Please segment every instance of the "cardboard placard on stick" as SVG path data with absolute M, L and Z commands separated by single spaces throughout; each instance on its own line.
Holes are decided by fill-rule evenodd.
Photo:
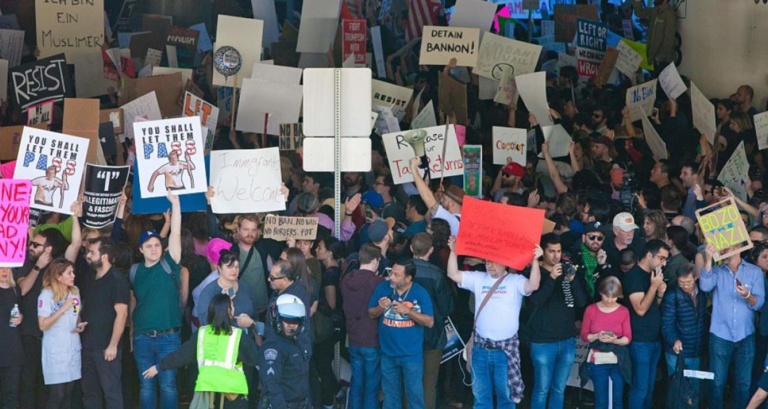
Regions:
M 280 150 L 296 150 L 302 148 L 304 137 L 302 123 L 289 123 L 285 124 L 280 124 L 279 147 Z
M 88 164 L 85 173 L 85 182 L 83 196 L 83 224 L 88 227 L 97 229 L 102 228 L 114 222 L 117 212 L 118 204 L 128 180 L 130 170 L 129 166 L 114 167 Z
M 317 217 L 297 217 L 279 216 L 270 214 L 264 217 L 264 238 L 279 241 L 285 241 L 289 239 L 304 240 L 315 240 L 319 224 Z
M 64 108 L 62 132 L 66 134 L 85 138 L 90 141 L 86 157 L 87 163 L 96 164 L 106 164 L 99 140 L 98 135 L 100 120 L 100 101 L 97 99 L 81 99 L 69 98 L 64 100 Z
M 618 51 L 614 48 L 609 47 L 606 51 L 601 62 L 596 75 L 595 80 L 598 84 L 605 84 L 607 83 L 616 64 L 619 55 Z
M 420 55 L 419 64 L 424 65 L 445 65 L 449 63 L 452 57 L 457 59 L 457 66 L 475 67 L 477 64 L 478 53 L 480 48 L 480 30 L 474 28 L 426 26 L 423 29 L 423 35 Z
M 462 124 L 466 125 L 468 123 L 467 100 L 467 90 L 465 85 L 447 76 L 440 74 L 439 79 L 438 97 L 439 99 L 439 108 L 445 115 L 450 116 L 451 114 L 455 115 L 457 124 Z
M 706 243 L 714 246 L 717 251 L 714 255 L 715 261 L 719 261 L 752 248 L 753 244 L 741 217 L 735 200 L 731 196 L 727 199 L 696 211 L 697 220 L 705 239 Z M 725 250 L 724 254 L 721 252 Z

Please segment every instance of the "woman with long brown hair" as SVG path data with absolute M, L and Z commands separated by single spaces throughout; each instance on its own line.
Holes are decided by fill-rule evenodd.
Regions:
M 2 267 L 0 271 L 0 317 L 10 317 L 10 323 L 0 322 L 0 340 L 2 340 L 2 349 L 0 353 L 0 409 L 16 409 L 18 402 L 18 391 L 24 357 L 20 332 L 18 327 L 22 320 L 19 310 L 21 302 L 21 291 L 17 288 L 10 268 Z M 13 311 L 16 305 L 15 318 Z
M 62 257 L 51 262 L 43 278 L 43 288 L 38 299 L 38 321 L 40 329 L 43 333 L 42 348 L 42 365 L 45 384 L 49 386 L 49 398 L 45 409 L 57 409 L 61 407 L 70 407 L 66 403 L 69 399 L 75 381 L 81 379 L 81 349 L 80 334 L 87 323 L 79 323 L 79 315 L 82 307 L 78 288 L 74 286 L 75 276 L 73 263 Z

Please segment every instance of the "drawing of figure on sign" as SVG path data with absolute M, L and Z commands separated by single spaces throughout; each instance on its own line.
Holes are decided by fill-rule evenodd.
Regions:
M 504 63 L 499 63 L 494 66 L 492 70 L 492 74 L 493 78 L 497 80 L 501 80 L 503 75 L 506 71 L 510 71 L 510 75 L 514 76 L 514 66 Z
M 57 169 L 56 165 L 51 165 L 46 170 L 45 175 L 32 180 L 32 185 L 36 188 L 34 196 L 34 200 L 35 204 L 53 207 L 54 195 L 57 189 L 61 189 L 60 199 L 58 207 L 63 209 L 63 204 L 65 193 L 69 188 L 66 170 L 62 171 L 61 179 L 56 178 Z
M 183 177 L 184 173 L 188 173 L 190 181 L 191 188 L 194 188 L 194 179 L 192 171 L 194 171 L 196 167 L 191 157 L 194 153 L 194 147 L 189 147 L 185 152 L 185 161 L 179 161 L 179 152 L 176 150 L 171 150 L 168 154 L 168 158 L 169 162 L 163 165 L 153 172 L 147 188 L 149 192 L 154 192 L 155 183 L 157 178 L 162 175 L 165 183 L 165 189 L 168 191 L 181 190 L 185 189 Z

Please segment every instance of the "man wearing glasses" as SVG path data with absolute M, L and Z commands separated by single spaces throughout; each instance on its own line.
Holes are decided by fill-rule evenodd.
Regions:
M 592 222 L 585 225 L 585 232 L 582 236 L 582 240 L 578 242 L 572 252 L 571 262 L 577 270 L 576 275 L 577 278 L 583 278 L 586 288 L 588 299 L 596 302 L 600 300 L 600 295 L 596 290 L 602 280 L 611 275 L 615 275 L 607 261 L 607 253 L 602 248 L 605 239 L 605 235 L 603 231 L 603 225 L 599 222 Z
M 638 254 L 638 264 L 624 276 L 622 282 L 624 289 L 624 294 L 628 295 L 627 307 L 630 311 L 631 325 L 633 339 L 629 347 L 632 364 L 632 381 L 629 396 L 629 409 L 650 409 L 652 404 L 656 369 L 661 352 L 660 337 L 661 320 L 660 305 L 667 288 L 662 271 L 669 256 L 670 247 L 661 240 L 652 240 L 646 244 L 644 252 Z

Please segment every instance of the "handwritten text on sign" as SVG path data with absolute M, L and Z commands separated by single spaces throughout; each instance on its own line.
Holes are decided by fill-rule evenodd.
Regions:
M 211 152 L 210 166 L 211 170 L 210 184 L 214 189 L 215 194 L 211 201 L 212 210 L 216 213 L 240 213 L 263 212 L 285 210 L 285 199 L 280 191 L 281 185 L 280 160 L 278 148 L 272 148 L 249 150 L 219 150 Z
M 455 128 L 451 125 L 447 139 L 444 134 L 445 126 L 437 126 L 423 129 L 427 134 L 424 141 L 430 174 L 433 179 L 441 177 L 443 170 L 445 176 L 457 176 L 463 174 L 463 165 L 456 135 Z M 405 141 L 405 132 L 395 132 L 383 135 L 382 139 L 385 147 L 394 183 L 399 184 L 413 181 L 410 171 L 409 163 L 410 159 L 416 156 L 413 147 Z M 443 147 L 446 143 L 445 158 L 442 157 Z
M 264 237 L 268 239 L 273 239 L 279 241 L 285 241 L 291 238 L 298 240 L 315 240 L 318 228 L 318 217 L 294 217 L 267 215 L 264 220 L 265 224 L 264 231 Z
M 89 49 L 100 50 L 104 41 L 104 0 L 36 0 L 35 4 L 37 28 L 37 39 L 41 57 L 46 57 L 61 52 L 78 52 L 78 50 Z
M 0 180 L 0 267 L 15 267 L 23 265 L 25 258 L 27 246 L 27 227 L 29 223 L 30 201 L 32 188 L 30 180 Z
M 540 240 L 544 222 L 544 210 L 506 205 L 465 197 L 462 209 L 462 224 L 457 240 L 457 254 L 471 256 L 494 261 L 517 270 L 521 270 L 532 260 L 534 247 Z
M 730 198 L 726 200 L 697 211 L 697 218 L 703 234 L 707 243 L 713 245 L 718 252 L 722 253 L 715 259 L 719 260 L 752 247 L 752 243 L 749 238 L 746 228 L 742 220 L 734 200 Z
M 475 28 L 443 27 L 425 26 L 423 32 L 423 36 L 420 57 L 420 64 L 425 65 L 441 65 L 448 64 L 451 58 L 457 58 L 457 66 L 475 67 L 477 63 L 477 57 L 479 46 L 480 30 Z

